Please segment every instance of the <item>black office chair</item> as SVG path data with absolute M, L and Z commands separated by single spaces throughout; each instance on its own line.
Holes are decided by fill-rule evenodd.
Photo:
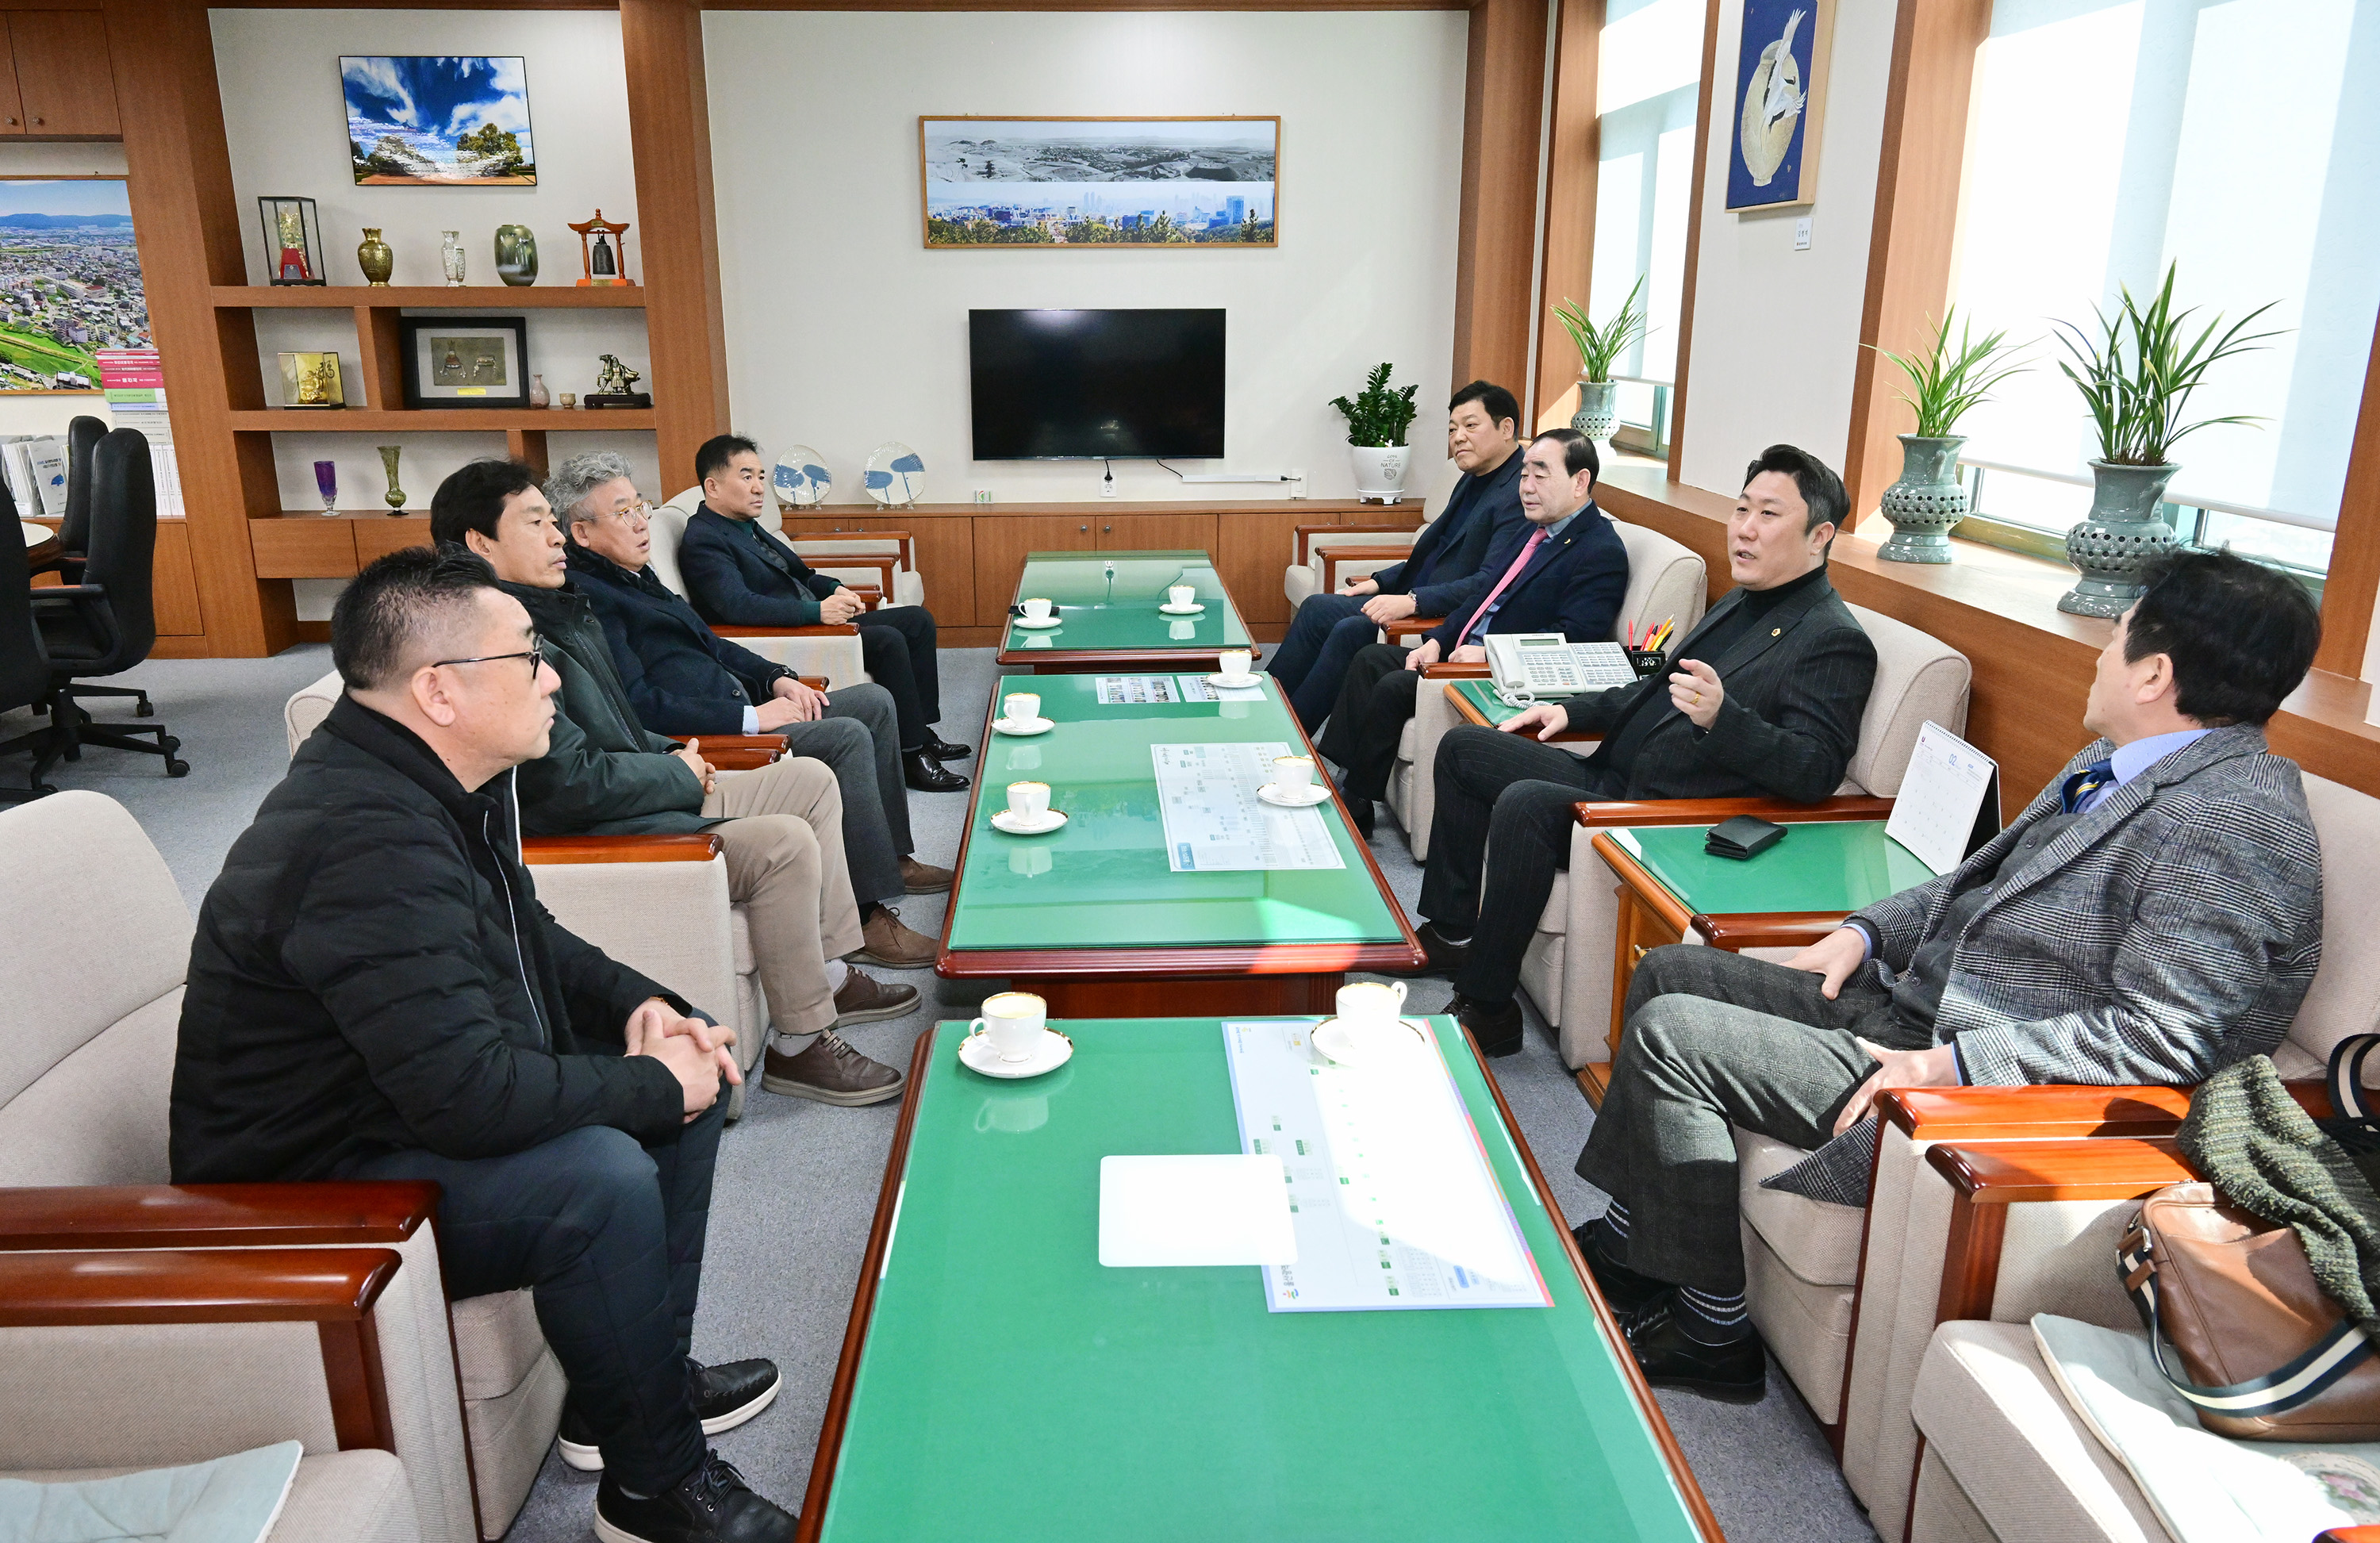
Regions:
M 12 495 L 0 484 L 0 712 L 29 706 L 46 712 L 55 695 L 51 663 L 33 621 L 28 557 Z M 0 756 L 29 749 L 38 759 L 55 737 L 55 728 L 46 726 L 0 743 Z M 37 770 L 27 790 L 0 789 L 0 799 L 20 801 L 56 790 L 42 783 Z
M 108 431 L 105 421 L 85 414 L 72 419 L 67 435 L 67 474 L 66 508 L 58 531 L 59 550 L 33 569 L 35 573 L 56 571 L 64 584 L 80 583 L 88 540 L 92 466 L 97 444 Z
M 181 743 L 159 724 L 97 723 L 78 699 L 104 696 L 135 699 L 137 716 L 154 715 L 144 689 L 80 684 L 84 678 L 117 674 L 145 660 L 155 640 L 152 589 L 156 522 L 152 472 L 146 439 L 137 431 L 120 428 L 103 436 L 93 452 L 86 553 L 80 583 L 32 592 L 33 612 L 52 664 L 54 737 L 37 758 L 35 782 L 60 758 L 78 760 L 82 745 L 98 745 L 162 756 L 169 776 L 184 776 L 190 768 L 175 755 Z

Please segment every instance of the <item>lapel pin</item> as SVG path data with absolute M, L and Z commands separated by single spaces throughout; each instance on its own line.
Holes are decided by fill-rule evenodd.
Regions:
M 1773 628 L 1771 635 L 1774 638 L 1781 636 L 1781 627 L 1777 628 Z

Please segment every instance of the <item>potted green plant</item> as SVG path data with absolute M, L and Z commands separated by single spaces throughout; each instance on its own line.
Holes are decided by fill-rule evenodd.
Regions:
M 1413 400 L 1417 386 L 1410 384 L 1393 390 L 1387 384 L 1393 366 L 1384 361 L 1370 372 L 1365 388 L 1353 401 L 1342 395 L 1329 403 L 1345 418 L 1359 497 L 1370 502 L 1395 503 L 1401 501 L 1409 458 L 1406 433 L 1417 412 Z
M 1876 351 L 1903 371 L 1911 389 L 1895 395 L 1916 413 L 1915 432 L 1897 435 L 1904 448 L 1904 464 L 1900 479 L 1883 492 L 1879 505 L 1895 531 L 1879 551 L 1884 560 L 1940 565 L 1953 560 L 1948 531 L 1969 514 L 1968 493 L 1958 473 L 1958 456 L 1966 440 L 1953 431 L 1963 414 L 1987 398 L 1991 387 L 2028 367 L 2003 359 L 2011 350 L 2004 332 L 1994 332 L 1979 342 L 1973 338 L 1970 325 L 1961 323 L 1956 350 L 1949 344 L 1955 309 L 1945 313 L 1924 353 L 1906 356 L 1878 347 Z
M 1647 314 L 1638 304 L 1645 281 L 1640 273 L 1617 312 L 1599 328 L 1581 307 L 1567 298 L 1553 313 L 1569 334 L 1580 356 L 1579 407 L 1572 420 L 1572 428 L 1591 439 L 1609 441 L 1616 423 L 1615 405 L 1617 383 L 1611 378 L 1612 366 L 1620 355 L 1646 334 Z
M 2073 361 L 2059 360 L 2059 368 L 2082 394 L 2097 431 L 2101 456 L 2091 463 L 2095 482 L 2091 510 L 2067 535 L 2067 555 L 2082 580 L 2057 602 L 2061 612 L 2107 617 L 2119 616 L 2144 591 L 2136 576 L 2143 564 L 2178 541 L 2159 511 L 2166 488 L 2180 468 L 2169 457 L 2178 440 L 2206 426 L 2258 421 L 2241 414 L 2181 423 L 2187 401 L 2215 362 L 2254 348 L 2279 333 L 2248 334 L 2244 330 L 2276 302 L 2267 302 L 2226 329 L 2219 314 L 2185 342 L 2187 324 L 2196 309 L 2174 310 L 2172 300 L 2177 265 L 2169 263 L 2159 291 L 2144 309 L 2125 286 L 2115 316 L 2095 308 L 2101 334 L 2095 342 L 2071 322 L 2055 322 Z

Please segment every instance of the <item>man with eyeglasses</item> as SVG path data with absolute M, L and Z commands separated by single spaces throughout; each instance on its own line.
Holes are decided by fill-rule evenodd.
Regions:
M 491 459 L 470 463 L 445 479 L 431 499 L 434 540 L 468 550 L 492 566 L 500 589 L 526 608 L 561 679 L 548 752 L 522 766 L 517 778 L 522 826 L 528 835 L 712 832 L 724 849 L 731 897 L 747 907 L 754 955 L 776 1034 L 765 1050 L 763 1086 L 768 1090 L 849 1107 L 896 1098 L 906 1077 L 844 1042 L 841 1029 L 908 1014 L 919 1001 L 915 986 L 880 981 L 848 966 L 841 956 L 867 943 L 868 918 L 852 910 L 935 878 L 947 888 L 948 873 L 894 857 L 874 740 L 862 720 L 837 717 L 802 725 L 797 754 L 756 771 L 718 772 L 703 759 L 698 739 L 683 747 L 645 728 L 619 679 L 602 626 L 566 571 L 563 536 L 531 468 L 522 462 Z M 796 860 L 813 839 L 849 875 L 839 893 L 856 897 L 823 907 Z M 592 1457 L 592 1445 L 565 1429 L 565 1458 Z M 889 715 L 874 686 L 842 694 Z M 821 789 L 838 789 L 839 812 L 829 818 L 819 801 Z M 643 517 L 634 503 L 620 513 L 632 523 Z
M 170 1160 L 176 1184 L 426 1179 L 439 1185 L 439 1264 L 455 1297 L 527 1288 L 605 1471 L 594 1501 L 602 1536 L 678 1543 L 779 1543 L 794 1537 L 795 1517 L 749 1489 L 705 1438 L 758 1415 L 776 1396 L 781 1376 L 765 1359 L 703 1367 L 689 1356 L 719 1138 L 721 1084 L 739 1080 L 730 1030 L 553 922 L 516 856 L 513 770 L 547 751 L 557 683 L 524 610 L 468 554 L 410 548 L 373 562 L 348 585 L 333 614 L 331 650 L 346 690 L 238 839 L 200 910 L 181 1015 L 170 1113 Z M 821 888 L 839 871 L 812 843 L 810 874 Z

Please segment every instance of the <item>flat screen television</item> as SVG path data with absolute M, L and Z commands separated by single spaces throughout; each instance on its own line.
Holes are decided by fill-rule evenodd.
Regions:
M 973 456 L 976 460 L 1161 458 L 1221 458 L 1224 454 L 1225 312 L 1220 309 L 1136 309 L 1129 310 L 974 310 L 969 312 Z

